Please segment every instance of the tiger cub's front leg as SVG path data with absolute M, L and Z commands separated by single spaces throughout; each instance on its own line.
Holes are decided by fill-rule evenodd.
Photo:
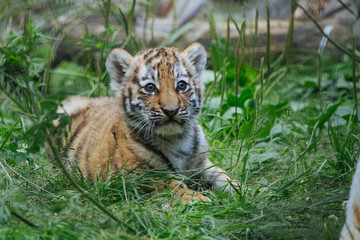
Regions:
M 185 184 L 179 181 L 175 180 L 172 181 L 168 183 L 173 192 L 176 196 L 177 197 L 176 201 L 180 201 L 181 203 L 185 205 L 192 201 L 198 200 L 200 202 L 207 202 L 209 201 L 207 197 L 206 197 L 200 193 L 192 190 L 188 188 Z
M 233 180 L 227 175 L 226 171 L 219 167 L 215 166 L 214 165 L 207 157 L 203 162 L 202 167 L 204 170 L 203 175 L 204 179 L 208 182 L 215 188 L 220 188 L 225 187 L 225 191 L 231 191 L 232 186 L 231 185 L 236 188 L 239 188 L 237 182 Z

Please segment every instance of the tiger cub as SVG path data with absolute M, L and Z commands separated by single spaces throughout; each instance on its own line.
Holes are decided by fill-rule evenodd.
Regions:
M 116 94 L 116 98 L 91 98 L 76 96 L 66 99 L 58 112 L 69 114 L 71 121 L 71 133 L 67 141 L 67 156 L 71 159 L 75 160 L 82 171 L 87 177 L 95 178 L 99 175 L 103 177 L 107 173 L 113 173 L 124 165 L 123 170 L 130 170 L 145 162 L 149 162 L 146 166 L 152 168 L 166 167 L 187 176 L 195 175 L 208 186 L 217 188 L 224 187 L 229 191 L 231 187 L 229 183 L 230 179 L 224 170 L 216 166 L 207 158 L 208 145 L 202 129 L 197 120 L 201 109 L 203 90 L 202 74 L 206 63 L 206 52 L 201 44 L 195 43 L 181 52 L 174 48 L 151 49 L 140 52 L 133 57 L 123 49 L 113 49 L 106 60 L 106 67 L 111 79 L 111 88 Z M 173 180 L 169 185 L 184 204 L 192 199 L 207 200 L 204 196 L 187 188 L 185 184 Z
M 341 233 L 340 240 L 360 240 L 360 158 L 359 158 L 354 176 L 352 182 L 350 190 L 350 194 L 348 202 L 346 208 L 346 221 Z

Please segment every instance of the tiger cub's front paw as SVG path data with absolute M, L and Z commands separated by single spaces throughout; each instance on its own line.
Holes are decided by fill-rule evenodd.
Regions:
M 184 205 L 190 204 L 190 203 L 194 202 L 205 203 L 209 203 L 210 201 L 210 199 L 200 193 L 194 192 L 193 193 L 189 193 L 183 194 L 180 198 L 181 203 Z

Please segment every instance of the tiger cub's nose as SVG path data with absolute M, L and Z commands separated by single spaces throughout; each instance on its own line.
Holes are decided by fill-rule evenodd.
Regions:
M 163 113 L 168 117 L 172 117 L 176 116 L 179 111 L 180 107 L 175 107 L 169 106 L 171 107 L 160 108 Z

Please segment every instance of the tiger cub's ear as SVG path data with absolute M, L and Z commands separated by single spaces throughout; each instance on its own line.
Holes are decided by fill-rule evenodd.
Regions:
M 133 58 L 128 52 L 122 49 L 117 48 L 112 50 L 107 58 L 106 63 L 106 67 L 111 79 L 111 89 L 117 94 L 121 92 L 121 88 L 125 85 L 124 78 L 132 62 Z
M 206 64 L 207 56 L 206 52 L 203 46 L 199 43 L 193 43 L 185 49 L 182 53 L 183 56 L 190 61 L 190 62 L 195 68 L 197 76 L 198 75 L 200 75 L 204 69 Z

